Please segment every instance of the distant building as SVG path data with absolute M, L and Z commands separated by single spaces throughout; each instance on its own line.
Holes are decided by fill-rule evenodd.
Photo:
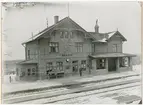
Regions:
M 23 61 L 21 60 L 6 60 L 8 61 L 4 61 L 3 64 L 3 71 L 4 75 L 15 74 L 16 72 L 16 65 L 17 63 Z
M 25 48 L 25 57 L 26 57 L 25 61 L 20 62 L 17 66 L 17 78 L 20 80 L 31 80 L 46 79 L 63 76 L 78 75 L 82 72 L 82 75 L 87 74 L 91 74 L 91 73 L 96 75 L 105 74 L 116 71 L 117 72 L 132 70 L 132 57 L 136 55 L 123 53 L 122 49 L 122 45 L 124 41 L 128 41 L 127 40 L 119 31 L 115 31 L 106 33 L 100 33 L 99 31 L 98 20 L 96 22 L 95 28 L 95 32 L 88 32 L 80 26 L 69 17 L 67 17 L 59 21 L 59 16 L 54 16 L 55 24 L 51 26 L 48 27 L 34 36 L 29 40 L 23 43 L 23 45 Z

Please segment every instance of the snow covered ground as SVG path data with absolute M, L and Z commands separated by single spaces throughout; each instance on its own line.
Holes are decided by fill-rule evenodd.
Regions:
M 90 91 L 85 92 L 75 93 L 63 95 L 47 98 L 45 98 L 34 100 L 23 102 L 19 104 L 46 104 L 50 103 L 59 104 L 117 104 L 117 103 L 118 100 L 113 98 L 124 96 L 130 95 L 128 96 L 134 95 L 140 97 L 141 97 L 141 88 L 140 86 L 136 86 L 134 85 L 138 85 L 138 83 L 131 83 L 133 84 L 128 84 L 120 86 L 118 86 L 102 89 Z M 131 87 L 134 86 L 135 86 L 136 87 Z M 131 88 L 126 88 L 129 87 Z M 122 101 L 121 99 L 120 101 Z
M 133 65 L 133 71 L 138 73 L 141 74 L 141 68 L 142 70 L 141 64 L 139 65 Z
M 35 82 L 19 82 L 15 81 L 15 76 L 17 75 L 5 75 L 3 79 L 4 80 L 3 83 L 3 92 L 9 92 L 23 90 L 36 88 L 40 88 L 53 86 L 62 85 L 70 82 L 71 84 L 71 82 L 75 83 L 80 82 L 78 83 L 88 81 L 98 80 L 110 78 L 112 77 L 113 79 L 113 77 L 122 76 L 134 74 L 140 74 L 141 72 L 141 65 L 136 65 L 134 66 L 133 67 L 133 71 L 122 72 L 120 73 L 115 73 L 109 74 L 105 76 L 106 75 L 93 76 L 93 75 L 78 77 L 80 76 L 76 77 L 77 76 L 73 77 L 63 78 L 51 80 L 33 81 Z M 9 80 L 9 76 L 13 77 L 12 78 L 12 82 L 10 84 Z
M 16 74 L 11 74 L 9 75 L 4 75 L 3 78 L 3 84 L 11 83 L 10 82 L 10 76 L 11 78 L 11 82 L 13 83 L 17 82 L 16 79 Z
M 117 104 L 119 100 L 117 99 L 120 97 L 127 96 L 127 95 L 129 96 L 134 95 L 138 97 L 141 97 L 141 88 L 139 87 L 131 87 L 133 88 L 129 88 L 113 91 L 111 93 L 111 91 L 99 94 L 96 95 L 96 94 L 84 96 L 85 97 L 74 98 L 67 100 L 60 101 L 53 103 L 56 104 Z M 120 100 L 120 103 L 122 103 L 122 100 Z

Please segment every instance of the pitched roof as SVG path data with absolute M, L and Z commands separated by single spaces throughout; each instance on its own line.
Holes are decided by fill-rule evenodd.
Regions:
M 108 34 L 104 33 L 99 33 L 91 32 L 87 32 L 90 33 L 96 40 L 93 42 L 106 42 L 107 39 L 104 37 Z
M 127 41 L 125 37 L 118 31 L 111 31 L 113 32 L 103 33 L 99 33 L 91 32 L 87 32 L 89 33 L 97 40 L 93 42 L 107 42 L 110 38 L 116 34 L 120 35 L 123 40 L 123 41 Z
M 114 32 L 110 32 L 108 33 L 109 37 L 108 35 L 108 40 L 113 36 L 116 34 L 120 35 L 123 40 L 123 41 L 127 41 L 127 39 L 118 31 L 112 31 Z
M 22 43 L 23 44 L 27 43 L 36 39 L 45 33 L 56 27 L 61 23 L 62 23 L 67 20 L 73 23 L 74 24 L 86 33 L 87 33 L 87 36 L 94 39 L 95 38 L 91 35 L 84 29 L 70 18 L 68 17 L 66 17 L 62 19 L 55 24 L 54 24 L 51 26 L 46 28 L 34 36 L 32 37 L 28 40 Z

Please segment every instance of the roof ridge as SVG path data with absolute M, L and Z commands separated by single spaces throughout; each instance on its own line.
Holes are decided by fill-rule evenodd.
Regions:
M 50 28 L 56 25 L 65 19 L 69 17 L 66 17 L 62 19 L 55 24 L 52 25 L 44 29 L 40 32 L 33 36 L 33 37 L 29 38 L 30 39 L 38 35 Z
M 105 33 L 108 34 L 113 33 L 118 31 L 112 31 L 110 32 Z

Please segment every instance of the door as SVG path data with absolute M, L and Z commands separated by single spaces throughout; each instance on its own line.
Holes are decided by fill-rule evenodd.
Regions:
M 108 69 L 109 73 L 111 71 L 116 71 L 116 58 L 109 58 L 108 61 Z
M 78 73 L 78 60 L 74 61 L 72 61 L 72 69 L 73 73 Z

